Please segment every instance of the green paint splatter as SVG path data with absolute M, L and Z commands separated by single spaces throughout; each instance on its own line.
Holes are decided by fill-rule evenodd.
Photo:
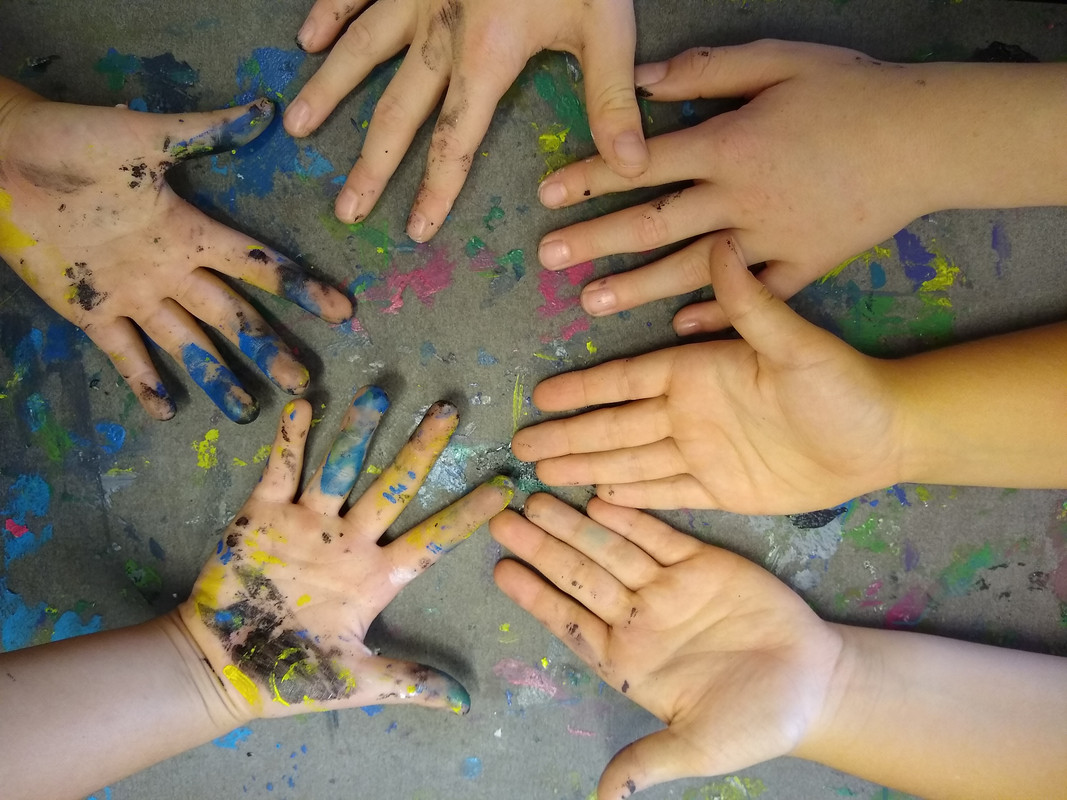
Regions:
M 683 793 L 682 800 L 748 800 L 759 796 L 768 790 L 766 786 L 760 779 L 752 779 L 735 776 L 731 776 L 719 781 L 708 784 L 698 789 L 689 789 Z
M 947 596 L 960 596 L 966 594 L 973 584 L 977 574 L 981 570 L 988 569 L 997 563 L 997 556 L 992 549 L 992 545 L 987 543 L 983 548 L 962 548 L 954 553 L 953 563 L 941 572 L 938 579 L 939 583 Z
M 857 548 L 876 553 L 887 552 L 893 552 L 895 547 L 881 536 L 878 531 L 879 518 L 871 517 L 857 527 L 843 533 L 842 537 L 853 544 Z
M 539 96 L 549 104 L 560 123 L 569 130 L 570 138 L 579 140 L 579 144 L 592 143 L 592 137 L 587 119 L 586 110 L 583 102 L 575 90 L 574 84 L 546 67 L 534 74 L 534 84 Z
M 127 577 L 144 597 L 150 602 L 154 601 L 162 589 L 162 580 L 159 574 L 150 566 L 139 565 L 134 559 L 127 559 L 124 565 L 124 570 Z

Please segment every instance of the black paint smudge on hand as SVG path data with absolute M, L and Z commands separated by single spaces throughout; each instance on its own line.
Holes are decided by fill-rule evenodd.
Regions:
M 85 262 L 76 262 L 73 266 L 65 270 L 66 277 L 72 281 L 71 288 L 75 290 L 68 302 L 78 304 L 86 311 L 91 311 L 108 297 L 108 293 L 102 293 L 96 290 L 91 280 L 92 272 Z

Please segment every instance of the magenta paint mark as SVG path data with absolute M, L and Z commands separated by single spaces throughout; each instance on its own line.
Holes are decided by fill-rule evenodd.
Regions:
M 424 306 L 432 307 L 434 295 L 449 287 L 456 264 L 447 254 L 443 248 L 432 248 L 421 244 L 415 251 L 427 258 L 423 266 L 407 272 L 394 271 L 385 277 L 385 286 L 379 285 L 367 290 L 365 296 L 370 300 L 387 302 L 388 306 L 382 309 L 383 313 L 397 314 L 404 304 L 403 294 L 406 289 L 410 289 Z
M 4 526 L 6 531 L 16 538 L 21 537 L 30 531 L 30 530 L 27 526 L 19 524 L 12 519 L 7 519 Z
M 568 724 L 567 726 L 567 730 L 571 735 L 588 738 L 592 738 L 597 735 L 593 732 L 575 728 Z
M 926 588 L 917 586 L 911 589 L 886 612 L 886 624 L 890 627 L 912 627 L 920 621 L 931 600 L 930 592 Z
M 554 697 L 560 693 L 560 688 L 553 683 L 546 675 L 532 667 L 516 659 L 503 659 L 493 666 L 493 673 L 512 685 L 533 688 L 546 694 L 550 697 Z
M 884 584 L 883 580 L 877 580 L 868 586 L 864 594 L 864 598 L 860 603 L 860 607 L 875 607 L 881 605 L 882 603 L 878 596 Z
M 559 293 L 568 286 L 581 286 L 593 276 L 593 262 L 585 262 L 568 269 L 557 272 L 545 270 L 540 273 L 539 280 L 539 290 L 545 301 L 537 310 L 540 316 L 544 318 L 555 316 L 567 309 L 575 307 L 579 304 L 579 292 L 563 296 Z

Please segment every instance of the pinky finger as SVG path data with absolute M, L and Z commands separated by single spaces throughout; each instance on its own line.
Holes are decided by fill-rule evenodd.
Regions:
M 89 336 L 108 356 L 121 376 L 127 383 L 147 413 L 157 420 L 169 420 L 176 414 L 176 406 L 163 384 L 141 336 L 134 325 L 126 318 L 119 318 L 105 326 L 90 328 Z
M 722 507 L 697 479 L 688 474 L 677 474 L 669 477 L 625 483 L 602 483 L 597 486 L 597 496 L 606 502 L 614 505 L 645 509 L 674 509 L 681 508 L 704 509 L 718 509 Z
M 299 480 L 303 464 L 304 448 L 311 422 L 311 408 L 307 400 L 289 401 L 282 410 L 275 439 L 261 479 L 252 492 L 252 496 L 265 501 L 281 503 L 292 502 L 299 487 Z
M 501 591 L 532 616 L 573 651 L 581 659 L 599 672 L 602 666 L 603 656 L 606 651 L 609 634 L 608 625 L 582 605 L 548 583 L 535 572 L 513 560 L 507 559 L 499 562 L 494 569 L 494 579 Z M 601 676 L 610 681 L 610 676 Z

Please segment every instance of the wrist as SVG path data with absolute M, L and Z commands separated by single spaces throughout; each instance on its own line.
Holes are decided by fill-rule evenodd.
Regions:
M 255 718 L 250 705 L 235 702 L 224 686 L 222 677 L 217 674 L 208 657 L 197 641 L 185 619 L 183 619 L 182 606 L 152 621 L 168 639 L 176 654 L 175 662 L 182 676 L 183 690 L 198 699 L 200 706 L 211 723 L 222 734 L 246 723 Z
M 13 81 L 0 77 L 0 167 L 11 150 L 15 132 L 22 116 L 28 108 L 40 102 L 44 102 L 43 98 L 28 89 Z M 2 177 L 2 168 L 0 168 L 0 177 Z

